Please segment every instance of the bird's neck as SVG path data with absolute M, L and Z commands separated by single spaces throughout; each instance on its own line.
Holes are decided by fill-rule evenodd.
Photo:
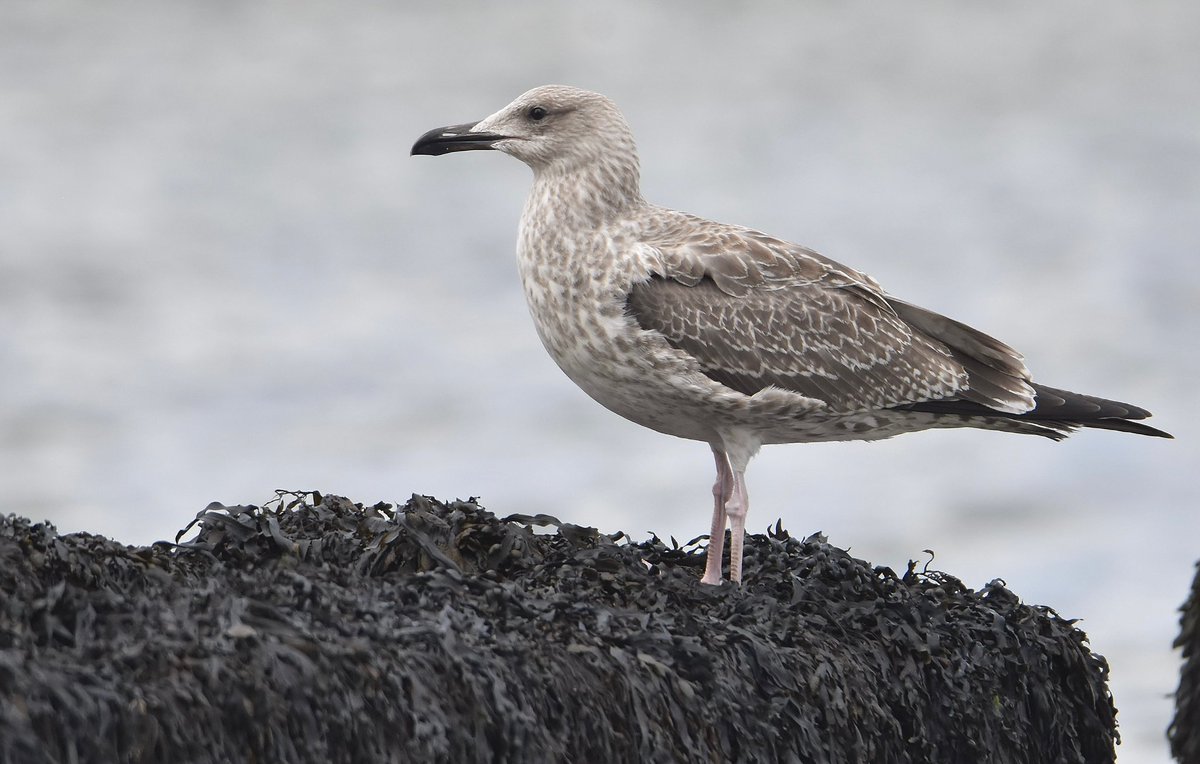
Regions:
M 535 171 L 534 183 L 527 204 L 526 213 L 554 215 L 560 222 L 582 227 L 596 227 L 625 216 L 631 211 L 645 204 L 640 191 L 640 172 L 636 161 L 612 162 L 595 161 L 572 167 L 549 167 Z

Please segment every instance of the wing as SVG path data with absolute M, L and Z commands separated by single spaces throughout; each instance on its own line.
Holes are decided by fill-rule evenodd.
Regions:
M 933 400 L 966 399 L 997 409 L 1019 413 L 1032 407 L 1032 392 L 1019 357 L 1010 348 L 964 325 L 910 305 L 888 299 L 873 279 L 803 248 L 744 229 L 687 218 L 688 226 L 711 225 L 707 236 L 694 236 L 682 246 L 654 245 L 661 263 L 649 279 L 634 285 L 627 296 L 627 311 L 642 328 L 661 334 L 673 346 L 691 355 L 710 378 L 748 395 L 773 385 L 825 402 L 830 412 L 849 413 Z

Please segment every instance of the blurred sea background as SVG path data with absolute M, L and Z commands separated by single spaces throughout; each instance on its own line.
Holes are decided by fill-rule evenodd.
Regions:
M 877 277 L 892 294 L 975 325 L 1022 350 L 1038 381 L 1147 406 L 1175 442 L 1091 430 L 1062 443 L 976 431 L 927 432 L 880 443 L 768 447 L 750 467 L 751 527 L 758 533 L 778 518 L 798 536 L 820 530 L 858 556 L 896 569 L 934 549 L 934 565 L 977 587 L 1000 576 L 1024 599 L 1076 619 L 1111 665 L 1125 763 L 1163 762 L 1179 659 L 1171 644 L 1200 547 L 1196 492 L 1200 302 L 1200 4 L 1180 0 L 1032 2 L 486 3 L 383 3 L 19 0 L 0 6 L 0 509 L 138 545 L 170 538 L 209 502 L 265 503 L 277 488 L 316 489 L 366 502 L 476 496 L 496 514 L 547 512 L 580 525 L 689 539 L 707 531 L 712 473 L 708 447 L 642 430 L 591 403 L 542 351 L 524 307 L 512 250 L 530 171 L 499 153 L 409 158 L 410 144 L 428 128 L 482 118 L 536 84 L 563 82 L 601 91 L 618 101 L 640 140 L 645 196 L 655 202 L 800 242 Z

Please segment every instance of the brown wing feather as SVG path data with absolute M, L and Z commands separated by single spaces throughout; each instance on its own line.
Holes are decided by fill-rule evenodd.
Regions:
M 805 248 L 745 228 L 717 223 L 658 208 L 658 231 L 644 231 L 661 264 L 650 280 L 635 285 L 627 299 L 628 310 L 641 326 L 661 333 L 672 344 L 694 356 L 709 376 L 746 394 L 773 384 L 826 402 L 832 411 L 855 411 L 921 401 L 958 398 L 1017 415 L 1032 408 L 1034 395 L 1023 360 L 1012 348 L 968 326 L 886 295 L 873 278 Z
M 969 376 L 969 387 L 960 393 L 962 398 L 991 408 L 1017 414 L 1029 411 L 1035 404 L 1034 389 L 1021 355 L 1007 345 L 971 327 L 915 305 L 888 296 L 888 303 L 901 319 L 930 338 L 944 345 L 955 359 L 963 365 Z
M 633 286 L 627 300 L 627 310 L 643 328 L 662 334 L 671 344 L 695 358 L 708 377 L 748 395 L 772 385 L 826 402 L 830 412 L 845 413 L 877 409 L 907 403 L 952 397 L 967 384 L 967 374 L 947 351 L 927 340 L 897 316 L 849 290 L 817 284 L 801 284 L 782 288 L 748 290 L 740 296 L 727 294 L 707 275 L 690 286 L 670 278 L 655 277 Z

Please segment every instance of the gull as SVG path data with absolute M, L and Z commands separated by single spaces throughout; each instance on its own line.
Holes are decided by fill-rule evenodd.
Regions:
M 711 221 L 648 203 L 640 191 L 640 165 L 631 129 L 615 104 L 604 95 L 568 86 L 550 85 L 534 88 L 482 121 L 433 129 L 415 141 L 411 154 L 436 156 L 470 150 L 497 150 L 521 160 L 533 170 L 533 182 L 520 222 L 516 257 L 525 295 L 540 339 L 561 370 L 593 399 L 626 419 L 666 434 L 709 443 L 716 465 L 713 514 L 703 584 L 721 584 L 726 523 L 730 529 L 729 576 L 740 583 L 748 499 L 745 473 L 751 458 L 766 444 L 874 440 L 932 428 L 967 427 L 1044 436 L 1058 441 L 1081 426 L 1170 438 L 1168 434 L 1136 421 L 1150 416 L 1143 408 L 1033 383 L 1022 356 L 1006 344 L 964 324 L 889 295 L 873 278 L 803 247 L 748 228 Z

